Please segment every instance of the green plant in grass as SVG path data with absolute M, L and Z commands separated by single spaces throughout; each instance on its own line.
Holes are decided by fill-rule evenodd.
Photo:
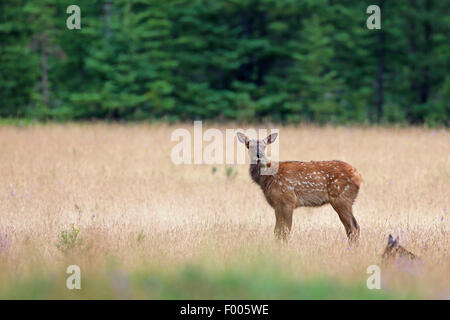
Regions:
M 138 243 L 142 243 L 145 240 L 146 236 L 146 235 L 142 229 L 138 234 L 136 238 L 136 239 Z
M 65 230 L 61 231 L 58 241 L 55 245 L 61 252 L 66 253 L 73 250 L 73 249 L 77 247 L 81 247 L 83 240 L 79 235 L 79 228 L 73 225 L 72 224 L 72 228 L 69 230 Z
M 238 173 L 238 171 L 231 166 L 227 166 L 225 172 L 225 174 L 228 179 L 232 179 L 236 177 Z

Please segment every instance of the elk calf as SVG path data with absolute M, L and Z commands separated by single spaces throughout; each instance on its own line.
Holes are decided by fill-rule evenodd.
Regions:
M 399 237 L 397 236 L 395 240 L 393 239 L 392 235 L 389 235 L 388 242 L 384 252 L 382 256 L 382 259 L 386 262 L 398 259 L 403 259 L 414 260 L 418 259 L 413 253 L 407 250 L 399 244 Z
M 250 160 L 250 173 L 252 180 L 260 186 L 267 201 L 275 211 L 276 223 L 274 232 L 277 237 L 285 240 L 291 229 L 293 210 L 298 207 L 317 207 L 329 203 L 337 213 L 346 230 L 347 237 L 352 241 L 359 239 L 359 226 L 352 212 L 352 206 L 357 196 L 362 178 L 355 168 L 344 162 L 335 160 L 331 161 L 313 161 L 309 162 L 289 161 L 274 163 L 267 162 L 265 158 L 265 147 L 275 141 L 277 137 L 277 132 L 261 140 L 251 140 L 242 133 L 237 133 L 238 140 L 246 145 L 249 151 Z M 278 165 L 278 171 L 272 175 L 266 175 L 262 172 L 273 165 Z

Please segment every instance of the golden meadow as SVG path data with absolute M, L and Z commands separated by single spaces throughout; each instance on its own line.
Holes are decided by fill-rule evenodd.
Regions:
M 191 123 L 182 125 L 112 124 L 54 124 L 25 126 L 1 125 L 0 130 L 0 298 L 114 298 L 163 299 L 194 298 L 266 298 L 270 299 L 335 298 L 387 299 L 394 298 L 450 298 L 450 236 L 449 231 L 450 191 L 450 132 L 446 129 L 409 128 L 288 126 L 280 128 L 280 160 L 343 160 L 356 167 L 365 179 L 353 210 L 362 230 L 359 246 L 349 247 L 342 224 L 331 206 L 297 209 L 294 213 L 292 232 L 287 246 L 276 242 L 273 233 L 275 217 L 258 186 L 251 182 L 247 165 L 175 165 L 171 160 L 171 149 L 177 144 L 169 139 L 176 128 L 194 129 Z M 423 259 L 421 270 L 382 267 L 380 258 L 390 233 L 400 236 L 400 244 Z M 378 264 L 382 269 L 380 291 L 366 288 L 367 267 Z M 81 290 L 68 290 L 66 268 L 70 265 L 79 265 L 81 270 Z M 220 129 L 234 128 L 233 123 L 216 127 Z

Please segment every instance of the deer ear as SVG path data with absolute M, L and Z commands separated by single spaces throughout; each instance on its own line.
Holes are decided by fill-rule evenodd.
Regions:
M 397 247 L 399 244 L 399 236 L 397 236 L 394 242 L 394 243 Z
M 394 243 L 394 240 L 391 234 L 389 234 L 388 242 L 388 246 L 389 245 Z
M 276 139 L 278 135 L 278 133 L 274 133 L 270 135 L 265 138 L 265 142 L 266 144 L 270 144 L 274 142 Z
M 237 136 L 239 141 L 244 144 L 247 144 L 248 139 L 243 133 L 237 132 Z

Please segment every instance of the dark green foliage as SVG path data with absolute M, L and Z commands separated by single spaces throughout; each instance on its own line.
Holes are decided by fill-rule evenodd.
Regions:
M 164 119 L 170 121 L 201 119 L 255 121 L 268 120 L 292 123 L 306 122 L 329 123 L 404 123 L 438 125 L 449 125 L 450 108 L 449 99 L 450 79 L 448 75 L 450 50 L 448 38 L 450 22 L 448 1 L 431 0 L 380 1 L 284 0 L 115 0 L 105 1 L 83 0 L 77 2 L 81 9 L 81 30 L 67 30 L 66 25 L 66 9 L 74 1 L 64 0 L 0 0 L 0 116 L 63 120 L 101 119 L 124 120 Z M 381 8 L 381 30 L 367 30 L 366 25 L 366 7 L 377 3 Z

